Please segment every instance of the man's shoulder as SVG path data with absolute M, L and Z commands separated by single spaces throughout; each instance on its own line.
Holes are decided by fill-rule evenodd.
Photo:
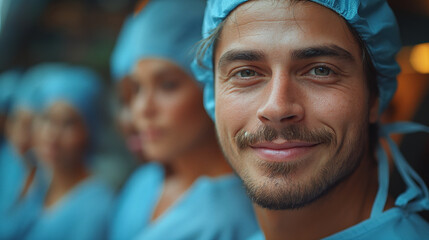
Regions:
M 424 239 L 429 236 L 429 224 L 416 213 L 407 211 L 399 208 L 393 208 L 375 217 L 369 219 L 329 237 L 325 238 L 325 240 L 362 239 L 379 239 L 400 240 L 404 239 L 415 240 Z

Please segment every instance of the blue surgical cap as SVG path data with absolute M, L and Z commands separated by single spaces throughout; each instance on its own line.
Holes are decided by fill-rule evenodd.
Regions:
M 383 112 L 389 103 L 397 87 L 396 75 L 401 71 L 396 61 L 395 57 L 401 46 L 399 30 L 393 13 L 385 0 L 310 0 L 334 11 L 344 18 L 357 32 L 365 44 L 374 65 L 377 71 L 377 80 L 380 93 L 380 112 Z M 201 60 L 204 66 L 199 66 L 196 59 L 192 64 L 192 69 L 198 80 L 204 84 L 204 105 L 210 116 L 214 119 L 215 104 L 214 95 L 213 54 L 213 45 L 210 45 Z M 207 6 L 203 26 L 203 37 L 207 38 L 213 31 L 228 15 L 231 12 L 241 4 L 249 0 L 209 0 Z
M 7 114 L 9 111 L 13 101 L 14 93 L 16 91 L 18 84 L 20 81 L 22 76 L 22 72 L 18 70 L 8 70 L 10 71 L 3 72 L 0 76 L 0 114 Z
M 39 86 L 41 81 L 39 77 L 32 72 L 32 70 L 28 70 L 28 71 L 22 74 L 20 81 L 18 81 L 15 89 L 13 94 L 13 98 L 11 108 L 11 112 L 14 113 L 20 111 L 26 111 L 32 113 L 36 113 L 40 111 L 41 105 L 41 99 L 38 91 L 40 90 Z
M 193 57 L 192 52 L 196 44 L 201 38 L 201 29 L 204 15 L 204 11 L 206 4 L 204 0 L 150 0 L 149 2 L 138 15 L 128 17 L 119 36 L 117 44 L 112 55 L 111 62 L 112 75 L 116 82 L 131 72 L 138 60 L 149 58 L 159 58 L 168 60 L 173 62 L 192 75 L 190 67 Z
M 41 81 L 39 94 L 42 101 L 42 108 L 47 109 L 55 103 L 61 101 L 66 103 L 75 109 L 82 118 L 91 136 L 97 128 L 98 122 L 98 117 L 100 112 L 99 99 L 102 89 L 100 77 L 93 71 L 87 68 L 83 67 L 57 63 L 46 63 L 37 66 L 30 70 L 32 71 L 33 77 L 38 77 Z
M 138 44 L 138 39 L 135 35 L 133 31 L 133 21 L 134 15 L 130 15 L 125 21 L 123 25 L 118 38 L 110 60 L 111 75 L 114 81 L 118 81 L 120 80 L 129 73 L 132 66 L 131 59 L 134 49 Z

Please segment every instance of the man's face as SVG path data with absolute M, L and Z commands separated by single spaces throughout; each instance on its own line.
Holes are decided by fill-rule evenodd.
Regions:
M 330 10 L 317 4 L 310 2 L 291 4 L 286 1 L 274 1 L 262 0 L 248 2 L 238 7 L 229 17 L 224 26 L 216 46 L 214 62 L 215 72 L 216 122 L 217 131 L 223 151 L 233 167 L 243 180 L 252 199 L 261 206 L 272 209 L 286 209 L 300 207 L 312 202 L 353 171 L 367 152 L 369 122 L 375 122 L 377 117 L 377 106 L 369 106 L 369 95 L 365 81 L 360 47 L 342 18 Z

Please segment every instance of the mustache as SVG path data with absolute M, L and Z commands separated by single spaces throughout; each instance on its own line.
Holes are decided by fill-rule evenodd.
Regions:
M 329 144 L 336 143 L 335 133 L 324 128 L 311 130 L 307 128 L 300 125 L 290 125 L 280 129 L 277 129 L 267 125 L 263 125 L 258 127 L 254 133 L 251 133 L 244 130 L 243 129 L 238 132 L 235 137 L 236 142 L 239 149 L 244 149 L 256 143 L 266 141 L 270 142 L 280 137 L 286 140 L 291 141 L 314 142 L 314 143 Z

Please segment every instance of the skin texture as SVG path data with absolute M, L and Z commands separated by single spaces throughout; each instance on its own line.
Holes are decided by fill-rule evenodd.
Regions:
M 36 153 L 38 157 L 47 167 L 51 169 L 53 174 L 52 181 L 45 199 L 45 207 L 53 206 L 57 202 L 75 186 L 90 175 L 85 165 L 85 156 L 88 145 L 88 133 L 87 128 L 82 118 L 77 111 L 72 106 L 65 102 L 56 102 L 49 107 L 44 113 L 42 117 L 36 122 L 38 130 L 36 136 Z
M 368 150 L 368 125 L 377 121 L 377 101 L 370 103 L 361 56 L 362 51 L 343 19 L 330 10 L 314 3 L 308 2 L 289 5 L 289 1 L 261 1 L 248 2 L 238 7 L 227 19 L 215 49 L 214 65 L 215 69 L 216 127 L 221 147 L 233 168 L 243 180 L 250 196 L 254 202 L 258 219 L 267 239 L 314 239 L 328 236 L 368 218 L 377 189 L 376 168 L 372 155 Z
M 152 216 L 152 220 L 156 219 L 180 198 L 198 177 L 203 175 L 213 177 L 219 176 L 232 172 L 223 156 L 216 139 L 214 124 L 204 110 L 202 99 L 202 92 L 194 79 L 175 64 L 167 60 L 152 58 L 141 60 L 137 63 L 131 76 L 134 83 L 135 92 L 131 104 L 132 114 L 135 125 L 141 136 L 143 153 L 151 160 L 159 162 L 164 166 L 165 176 L 162 194 Z

